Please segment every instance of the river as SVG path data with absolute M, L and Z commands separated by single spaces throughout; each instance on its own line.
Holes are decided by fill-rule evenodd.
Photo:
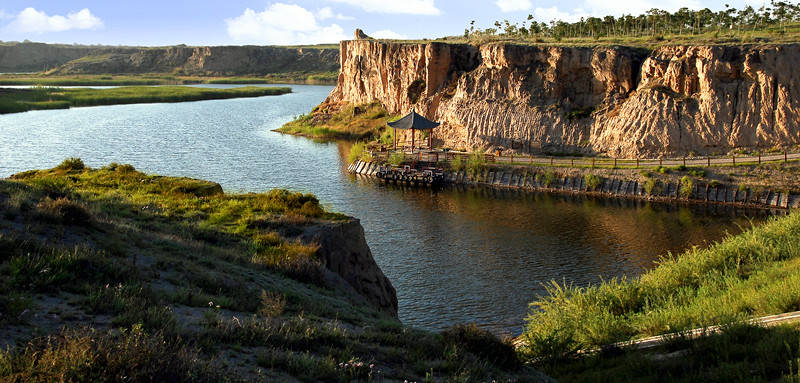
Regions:
M 227 192 L 258 192 L 280 187 L 316 194 L 327 207 L 360 218 L 376 260 L 398 291 L 400 319 L 407 325 L 438 331 L 452 324 L 474 322 L 496 333 L 520 334 L 530 302 L 545 291 L 541 284 L 554 280 L 581 285 L 621 276 L 636 276 L 653 265 L 660 255 L 717 241 L 728 232 L 736 234 L 764 213 L 719 207 L 678 206 L 637 201 L 527 193 L 487 188 L 447 188 L 440 190 L 383 185 L 374 180 L 350 175 L 344 172 L 349 143 L 322 142 L 271 132 L 295 116 L 308 112 L 329 94 L 331 86 L 291 85 L 293 93 L 280 96 L 181 103 L 106 106 L 0 115 L 0 177 L 31 169 L 51 168 L 67 157 L 81 157 L 89 167 L 100 167 L 112 162 L 129 163 L 142 171 L 164 175 L 193 177 L 219 182 Z

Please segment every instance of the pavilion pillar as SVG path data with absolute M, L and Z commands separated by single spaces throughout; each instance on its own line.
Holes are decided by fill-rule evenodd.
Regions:
M 415 143 L 415 131 L 412 127 L 411 131 L 412 135 L 412 146 L 411 144 L 412 154 L 414 149 Z
M 398 130 L 393 128 L 393 149 L 396 150 L 397 148 L 397 139 L 396 135 Z

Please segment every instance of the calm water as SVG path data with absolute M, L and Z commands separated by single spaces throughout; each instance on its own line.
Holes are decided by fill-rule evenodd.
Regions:
M 435 190 L 398 187 L 344 173 L 349 144 L 325 143 L 270 132 L 295 116 L 307 112 L 324 99 L 333 87 L 292 85 L 294 92 L 283 96 L 170 104 L 123 105 L 34 112 L 0 116 L 0 178 L 25 170 L 53 167 L 67 157 L 81 157 L 88 166 L 99 167 L 112 162 L 133 164 L 138 170 L 157 174 L 193 177 L 217 181 L 229 192 L 264 191 L 278 186 L 316 194 L 323 202 L 335 210 L 360 218 L 375 258 L 397 289 L 402 320 L 407 324 L 428 329 L 440 329 L 457 322 L 475 322 L 498 333 L 520 333 L 529 302 L 543 292 L 541 284 L 553 279 L 582 285 L 621 275 L 635 276 L 651 266 L 660 254 L 705 245 L 750 224 L 749 216 L 757 213 L 717 207 L 686 207 L 630 201 L 528 193 L 485 188 Z

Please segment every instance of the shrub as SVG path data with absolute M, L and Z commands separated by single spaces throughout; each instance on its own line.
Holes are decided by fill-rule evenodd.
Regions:
M 721 185 L 719 181 L 715 180 L 712 180 L 709 184 L 712 188 L 716 188 L 720 186 Z
M 602 182 L 601 178 L 593 174 L 586 174 L 584 178 L 587 185 L 587 190 L 591 191 L 595 190 L 600 186 Z
M 67 225 L 86 226 L 90 224 L 92 220 L 91 214 L 81 205 L 66 198 L 62 197 L 55 200 L 47 197 L 36 205 L 37 209 L 46 217 L 50 218 L 53 222 L 62 223 Z
M 681 196 L 688 199 L 692 195 L 693 191 L 693 183 L 692 179 L 688 176 L 683 176 L 680 181 L 681 182 L 681 186 L 680 187 L 679 192 Z
M 489 332 L 481 329 L 475 323 L 471 324 L 456 324 L 442 332 L 443 342 L 446 347 L 453 348 L 457 351 L 462 350 L 482 358 L 495 365 L 502 368 L 507 369 L 516 367 L 518 363 L 516 353 L 513 346 L 509 342 L 505 342 L 499 339 Z
M 467 159 L 466 164 L 466 168 L 470 175 L 473 177 L 477 176 L 480 171 L 485 163 L 484 157 L 482 153 L 476 151 L 471 154 Z
M 388 160 L 387 160 L 390 164 L 394 165 L 398 165 L 402 164 L 405 160 L 405 155 L 403 152 L 399 151 L 395 151 L 389 155 Z
M 648 178 L 644 183 L 643 187 L 647 194 L 653 196 L 660 195 L 662 190 L 661 182 L 656 179 L 652 178 Z
M 348 162 L 351 163 L 353 162 L 360 157 L 366 152 L 366 144 L 363 142 L 356 142 L 351 148 L 348 157 Z
M 646 170 L 642 169 L 639 173 L 642 177 L 647 178 L 648 178 L 652 177 L 652 173 Z
M 463 169 L 463 165 L 462 158 L 460 155 L 455 155 L 452 161 L 451 162 L 451 166 L 454 170 L 459 171 Z
M 70 172 L 78 172 L 84 170 L 85 166 L 83 162 L 80 158 L 72 157 L 66 159 L 60 164 L 55 169 Z
M 545 187 L 549 187 L 554 183 L 555 179 L 555 173 L 552 171 L 548 171 L 543 174 L 541 181 L 544 185 Z
M 691 169 L 687 172 L 691 175 L 700 178 L 704 178 L 706 174 L 705 170 L 699 169 Z

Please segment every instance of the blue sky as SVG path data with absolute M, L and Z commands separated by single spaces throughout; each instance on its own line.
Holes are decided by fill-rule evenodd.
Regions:
M 334 43 L 342 39 L 351 39 L 356 28 L 360 28 L 373 37 L 390 38 L 430 39 L 462 34 L 474 19 L 478 28 L 490 28 L 496 20 L 522 23 L 530 13 L 540 22 L 555 19 L 574 21 L 587 16 L 621 15 L 625 13 L 640 14 L 654 7 L 673 11 L 681 8 L 722 10 L 726 3 L 738 9 L 750 4 L 757 8 L 765 2 L 754 0 L 677 0 L 666 2 L 655 0 L 421 0 L 284 0 L 274 1 L 240 0 L 213 1 L 205 0 L 180 1 L 162 0 L 0 0 L 0 40 L 114 45 L 161 46 L 178 44 L 197 45 L 278 45 Z

